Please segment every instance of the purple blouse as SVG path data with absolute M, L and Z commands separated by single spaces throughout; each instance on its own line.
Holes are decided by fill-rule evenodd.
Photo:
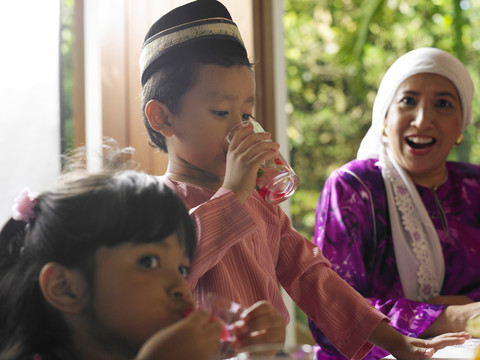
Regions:
M 333 172 L 326 182 L 317 204 L 314 241 L 330 261 L 334 270 L 378 309 L 390 318 L 391 325 L 406 335 L 416 337 L 429 327 L 443 310 L 444 306 L 427 304 L 409 300 L 404 297 L 395 259 L 384 182 L 376 159 L 352 161 Z M 417 189 L 437 231 L 443 251 L 445 264 L 445 277 L 440 295 L 465 295 L 476 301 L 480 301 L 480 166 L 465 163 L 447 162 L 448 180 L 435 191 L 418 185 Z M 316 349 L 318 359 L 336 359 L 343 358 L 310 319 L 310 327 L 317 344 Z M 389 354 L 376 346 L 365 359 L 379 359 Z

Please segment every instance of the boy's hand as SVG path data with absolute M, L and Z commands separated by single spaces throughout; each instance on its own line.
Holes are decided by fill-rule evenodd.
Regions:
M 269 141 L 271 135 L 267 132 L 263 133 L 253 133 L 253 124 L 248 124 L 236 131 L 230 143 L 227 155 L 225 178 L 224 179 L 223 186 L 233 191 L 242 203 L 251 196 L 255 189 L 257 173 L 262 163 L 269 159 L 273 159 L 279 156 L 278 152 L 279 144 Z
M 208 360 L 216 353 L 219 348 L 222 325 L 218 320 L 212 320 L 210 314 L 204 311 L 197 311 L 175 323 L 157 332 L 145 342 L 134 360 L 149 360 L 166 359 L 189 360 L 193 359 L 204 360 Z
M 284 318 L 281 314 L 270 302 L 264 301 L 259 301 L 244 311 L 240 320 L 235 323 L 232 331 L 235 337 L 235 341 L 231 344 L 237 350 L 243 347 L 256 344 L 265 344 L 284 343 L 286 334 L 286 323 Z
M 441 349 L 447 346 L 458 345 L 463 344 L 466 340 L 471 338 L 470 334 L 466 332 L 460 332 L 456 333 L 448 333 L 440 335 L 428 340 L 415 338 L 408 338 L 410 345 L 414 351 L 418 351 L 422 352 L 428 356 L 426 357 L 431 357 L 436 351 Z M 408 357 L 412 359 L 412 356 Z
M 397 359 L 417 359 L 430 358 L 438 350 L 447 346 L 463 344 L 467 339 L 471 338 L 470 334 L 466 332 L 448 333 L 440 335 L 429 340 L 409 337 L 402 334 L 397 331 L 383 320 L 375 329 L 370 336 L 370 342 L 384 349 L 389 352 Z
M 396 359 L 410 359 L 429 358 L 433 356 L 435 352 L 447 346 L 458 345 L 462 344 L 472 336 L 466 332 L 460 332 L 458 333 L 447 333 L 428 340 L 409 337 L 405 336 L 405 344 L 398 344 L 392 348 L 391 353 Z

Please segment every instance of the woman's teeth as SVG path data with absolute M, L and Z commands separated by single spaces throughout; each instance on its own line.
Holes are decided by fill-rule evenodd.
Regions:
M 418 149 L 424 148 L 432 145 L 436 142 L 434 138 L 427 137 L 411 136 L 410 136 L 406 138 L 406 140 L 408 145 L 413 148 Z

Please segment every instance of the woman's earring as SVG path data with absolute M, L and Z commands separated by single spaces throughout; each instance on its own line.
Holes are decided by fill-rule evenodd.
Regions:
M 454 143 L 457 145 L 458 145 L 462 144 L 464 140 L 464 136 L 463 133 L 461 133 L 458 138 L 456 142 Z
M 386 131 L 386 124 L 384 124 L 382 131 L 382 135 L 385 137 L 389 136 L 388 135 Z

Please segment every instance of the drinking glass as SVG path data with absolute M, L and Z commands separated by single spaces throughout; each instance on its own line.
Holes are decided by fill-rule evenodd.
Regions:
M 197 307 L 210 313 L 213 318 L 220 320 L 223 326 L 220 342 L 220 347 L 216 355 L 210 360 L 223 359 L 233 356 L 235 352 L 231 345 L 234 338 L 231 331 L 235 322 L 241 319 L 241 315 L 245 309 L 241 305 L 222 296 L 212 293 L 207 293 L 199 302 Z
M 279 152 L 279 157 L 265 161 L 260 167 L 257 173 L 256 186 L 256 190 L 267 203 L 277 204 L 291 197 L 298 187 L 299 181 L 298 177 L 288 163 Z M 253 124 L 254 133 L 261 133 L 265 132 L 261 125 L 256 121 L 251 119 L 234 126 L 227 135 L 226 140 L 230 144 L 232 138 L 236 131 L 249 123 Z

